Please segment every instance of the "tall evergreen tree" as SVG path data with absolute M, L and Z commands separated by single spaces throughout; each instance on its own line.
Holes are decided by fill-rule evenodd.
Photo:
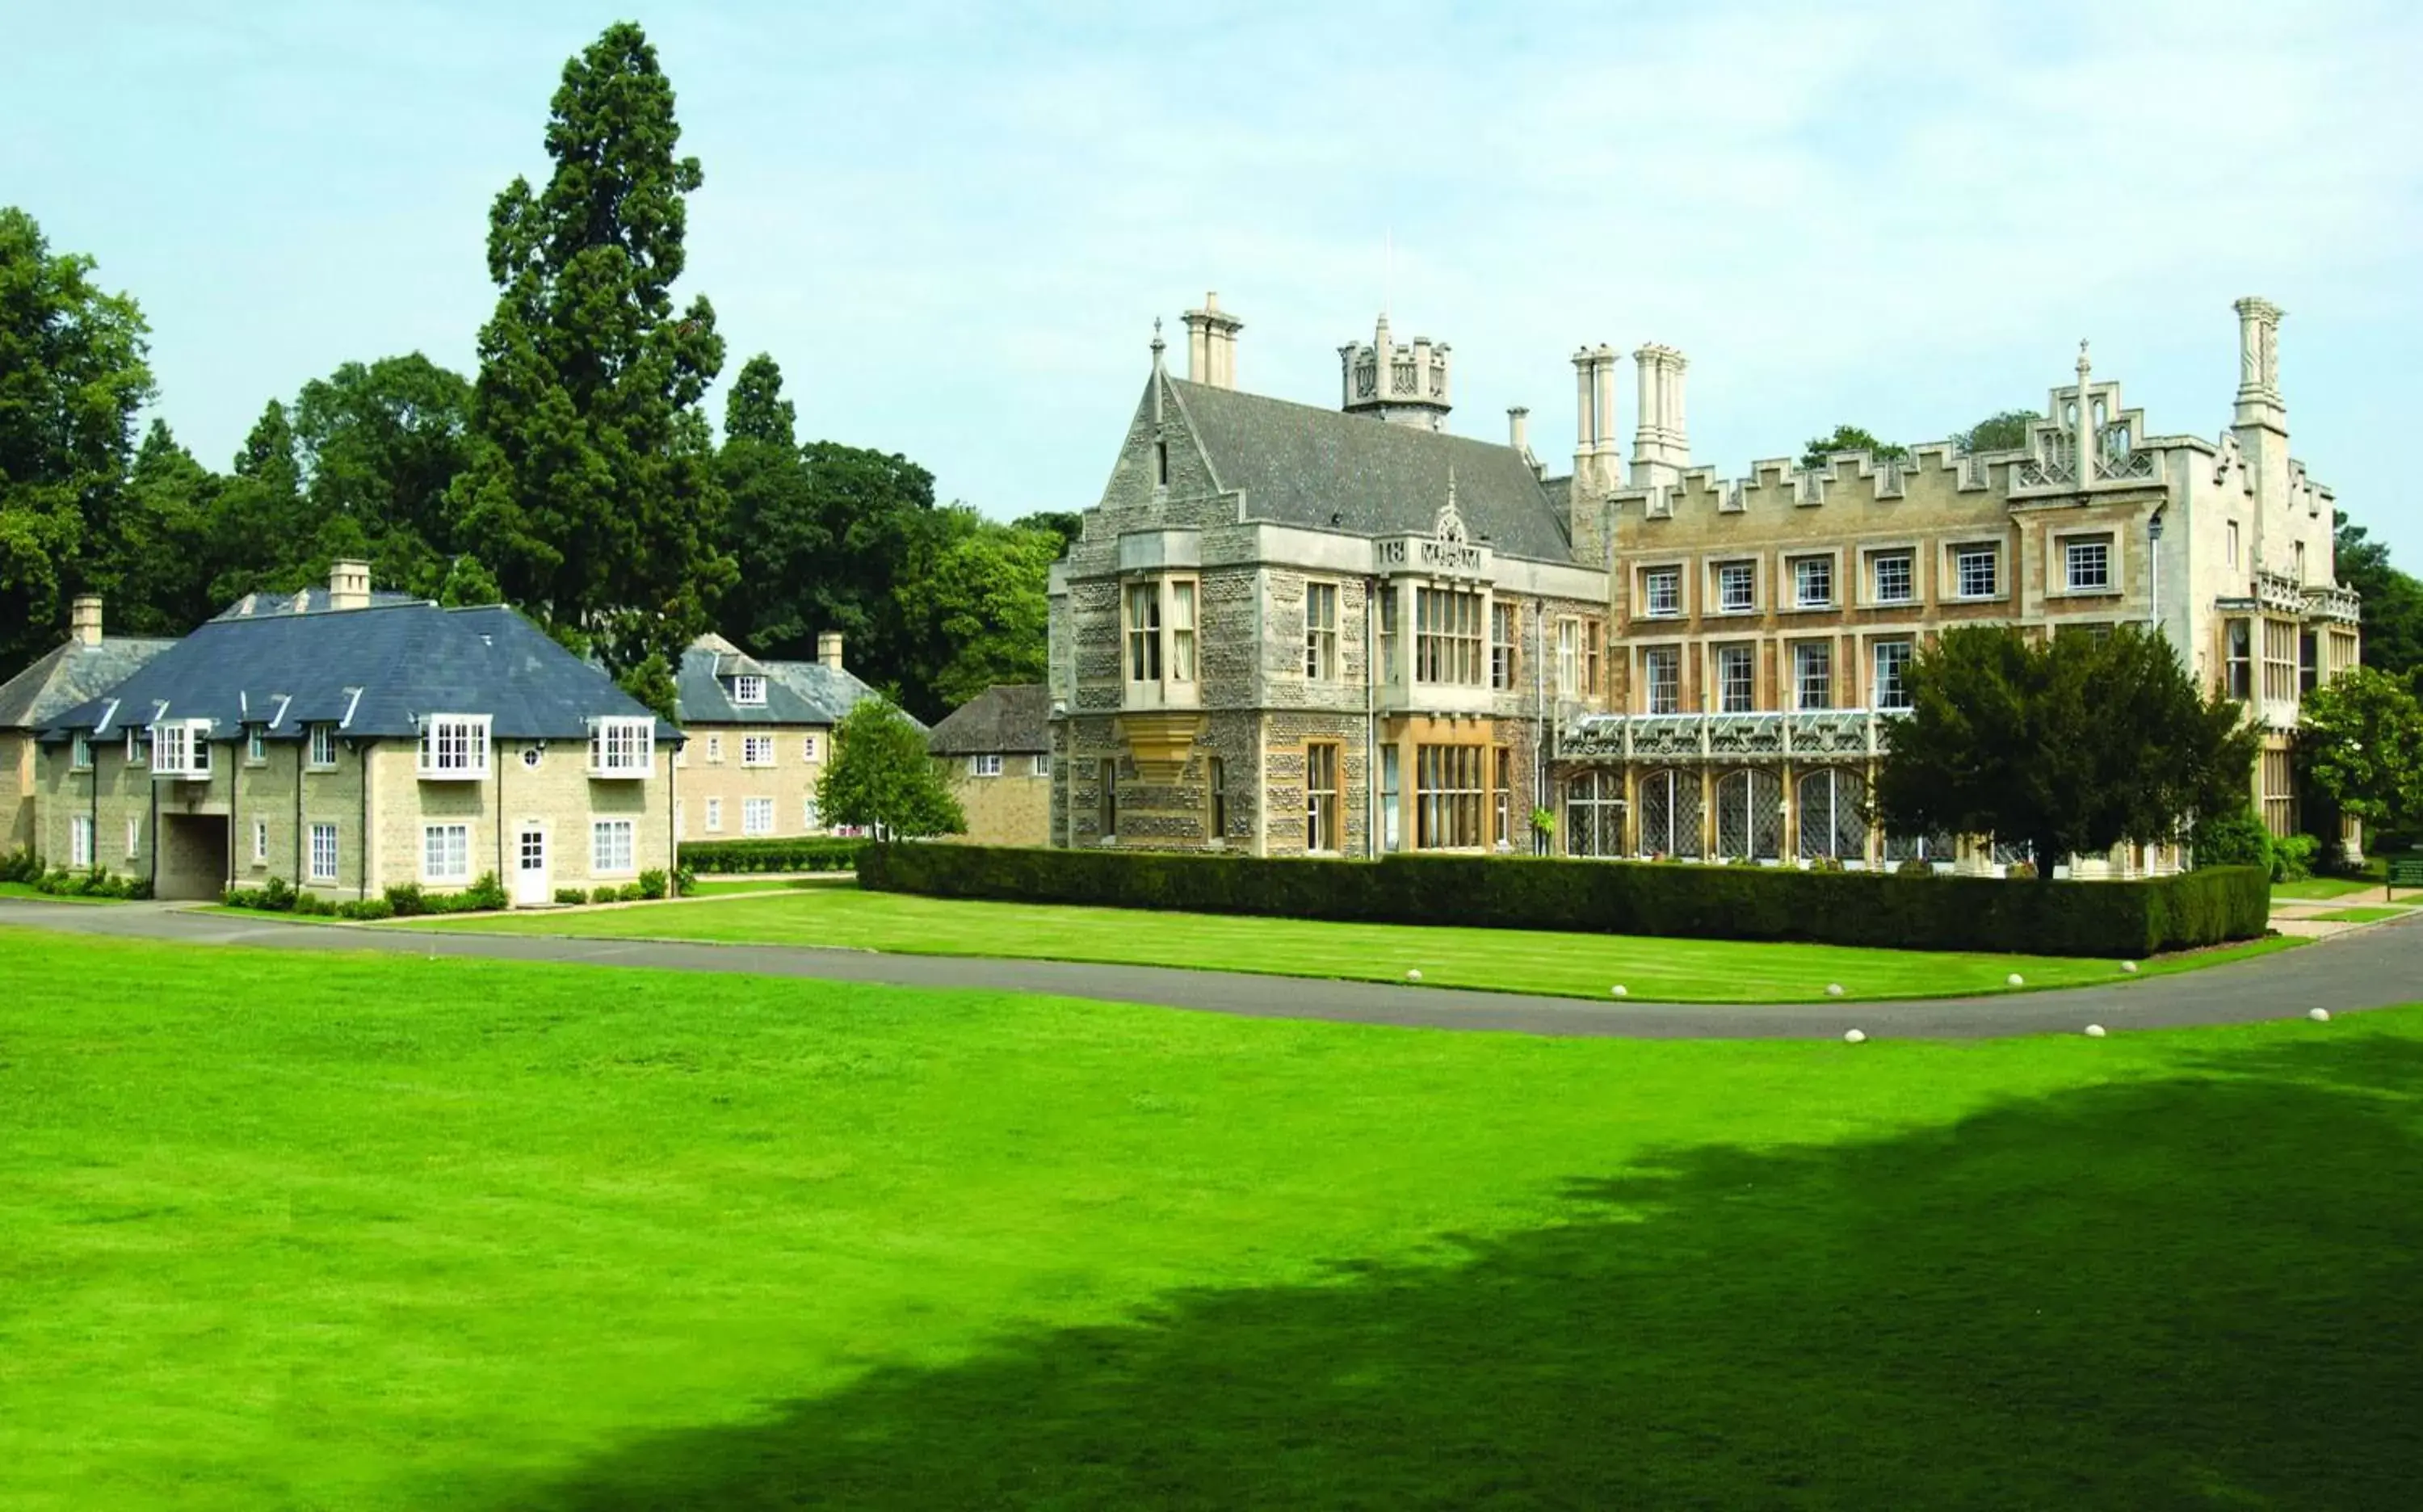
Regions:
M 293 431 L 285 405 L 274 399 L 267 404 L 233 462 L 231 474 L 215 491 L 207 530 L 210 601 L 218 606 L 255 591 L 290 592 L 311 584 L 310 550 L 319 532 L 304 498 Z
M 319 533 L 309 544 L 313 575 L 324 577 L 328 558 L 351 554 L 368 559 L 377 584 L 436 597 L 451 568 L 455 533 L 448 490 L 470 459 L 469 382 L 416 352 L 366 363 L 345 362 L 327 377 L 306 383 L 291 411 L 296 447 L 306 480 L 304 490 Z
M 176 440 L 166 421 L 153 420 L 138 451 L 108 536 L 99 545 L 103 559 L 88 581 L 109 598 L 108 617 L 117 628 L 133 634 L 182 635 L 216 611 L 211 596 L 210 532 L 223 482 Z
M 713 433 L 699 406 L 725 355 L 709 303 L 698 297 L 676 318 L 671 290 L 685 267 L 686 197 L 704 182 L 697 159 L 678 156 L 673 91 L 641 27 L 622 22 L 565 66 L 545 140 L 555 168 L 543 191 L 518 178 L 498 197 L 491 213 L 488 263 L 500 297 L 480 338 L 481 370 L 474 394 L 475 458 L 455 486 L 465 540 L 494 571 L 501 590 L 570 644 L 594 650 L 637 695 L 670 712 L 673 666 L 735 574 L 722 547 L 726 494 L 716 475 Z

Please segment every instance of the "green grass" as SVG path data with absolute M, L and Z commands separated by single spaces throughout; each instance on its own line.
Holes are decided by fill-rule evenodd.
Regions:
M 753 892 L 782 891 L 809 888 L 854 885 L 848 873 L 836 873 L 827 877 L 786 878 L 736 876 L 706 879 L 694 882 L 688 896 L 707 897 Z
M 1301 977 L 1398 980 L 1417 968 L 1425 984 L 1602 998 L 1619 982 L 1641 1000 L 1754 1003 L 1823 999 L 1829 983 L 1839 983 L 1849 999 L 1931 997 L 2002 991 L 2014 971 L 2032 988 L 2124 980 L 2116 962 L 2093 960 L 1329 922 L 942 899 L 838 887 L 780 897 L 710 901 L 575 915 L 492 915 L 421 925 L 483 931 L 848 947 L 913 953 L 1047 959 L 1250 971 Z M 2197 967 L 2283 947 L 2285 942 L 2265 941 L 2148 961 L 2140 976 Z
M 2272 893 L 2274 899 L 2327 900 L 2378 888 L 2383 884 L 2378 878 L 2368 882 L 2362 879 L 2316 877 L 2273 884 Z
M 14 1507 L 662 1507 L 2393 1506 L 2408 1504 L 2423 1410 L 2423 1008 L 2230 1029 L 1977 1042 L 1640 1042 L 1375 1029 L 999 995 L 346 953 L 261 952 L 0 932 L 0 1500 Z
M 2409 908 L 2389 906 L 2342 908 L 2313 915 L 2314 920 L 2323 922 L 2368 923 L 2400 917 L 2415 911 Z
M 74 903 L 95 904 L 123 902 L 127 899 L 72 895 L 58 895 L 42 893 L 30 883 L 15 882 L 0 882 L 0 898 L 19 898 Z

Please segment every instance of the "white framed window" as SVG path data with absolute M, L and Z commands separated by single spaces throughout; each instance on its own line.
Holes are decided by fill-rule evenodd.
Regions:
M 1643 652 L 1643 668 L 1647 713 L 1654 715 L 1674 714 L 1680 711 L 1680 649 L 1675 647 L 1651 647 Z
M 140 851 L 141 829 L 141 821 L 139 818 L 130 817 L 125 823 L 125 855 L 130 859 L 137 856 Z
M 1049 753 L 1037 753 L 1031 756 L 1031 775 L 1037 778 L 1049 778 L 1052 771 L 1052 758 Z
M 1912 704 L 1905 678 L 1906 671 L 1913 653 L 1913 643 L 1907 641 L 1884 641 L 1874 644 L 1873 707 L 1878 709 L 1908 709 Z
M 742 740 L 742 764 L 747 767 L 771 767 L 775 761 L 775 739 L 771 734 L 762 735 L 743 735 Z
M 256 819 L 252 825 L 251 861 L 254 866 L 265 865 L 268 853 L 268 827 L 265 820 Z
M 720 763 L 723 760 L 721 736 L 710 734 L 706 739 L 706 760 L 712 763 Z
M 325 724 L 316 724 L 309 727 L 308 758 L 308 765 L 316 768 L 333 768 L 337 763 L 337 746 L 335 726 Z
M 1756 565 L 1751 562 L 1730 562 L 1718 565 L 1716 570 L 1718 610 L 1723 613 L 1735 613 L 1754 612 L 1756 605 Z
M 719 797 L 710 796 L 705 799 L 705 828 L 709 833 L 721 833 L 722 826 L 722 800 Z
M 206 721 L 166 721 L 152 725 L 150 765 L 153 775 L 191 779 L 207 778 L 211 771 L 210 723 Z
M 1306 587 L 1306 640 L 1305 676 L 1311 681 L 1331 681 L 1338 676 L 1338 592 L 1335 583 L 1312 582 Z
M 802 825 L 805 830 L 812 833 L 819 831 L 823 828 L 818 800 L 812 790 L 804 796 L 802 804 Z
M 1003 772 L 1003 756 L 997 753 L 975 754 L 969 757 L 969 773 L 973 778 L 998 778 Z
M 1314 742 L 1306 746 L 1307 850 L 1313 851 L 1335 851 L 1340 849 L 1339 747 L 1335 743 Z
M 1190 579 L 1170 582 L 1170 681 L 1191 684 L 1196 677 L 1196 583 Z
M 92 817 L 88 815 L 75 815 L 71 818 L 71 866 L 78 870 L 90 869 L 95 864 L 95 836 Z
M 1907 551 L 1877 552 L 1871 559 L 1871 582 L 1873 600 L 1879 604 L 1908 604 L 1915 600 L 1914 555 Z
M 314 882 L 332 883 L 337 880 L 339 867 L 339 847 L 338 827 L 335 823 L 315 822 L 309 827 L 309 878 Z
M 598 717 L 591 723 L 590 748 L 590 772 L 594 775 L 615 777 L 645 777 L 654 775 L 655 720 L 646 716 Z
M 1131 682 L 1159 682 L 1163 676 L 1163 650 L 1161 597 L 1157 581 L 1131 582 L 1126 589 L 1127 680 Z
M 431 883 L 456 883 L 469 881 L 468 824 L 460 822 L 427 824 L 423 826 L 422 879 Z
M 251 763 L 260 763 L 265 760 L 265 736 L 261 727 L 255 725 L 246 727 L 246 760 Z
M 71 736 L 71 768 L 76 771 L 90 771 L 93 765 L 90 740 L 84 732 L 77 732 Z
M 1580 697 L 1580 621 L 1573 618 L 1560 618 L 1557 627 L 1557 684 L 1559 696 L 1564 698 Z
M 1517 609 L 1513 604 L 1493 601 L 1491 613 L 1491 644 L 1490 650 L 1491 688 L 1501 691 L 1513 689 L 1516 681 L 1519 631 Z
M 732 697 L 735 705 L 744 707 L 763 707 L 767 701 L 766 678 L 761 675 L 740 674 L 732 678 Z
M 1831 646 L 1828 642 L 1802 642 L 1795 645 L 1796 708 L 1806 710 L 1827 709 L 1832 708 Z
M 769 797 L 748 797 L 743 799 L 743 835 L 747 836 L 763 836 L 772 835 L 775 825 L 775 801 Z
M 130 765 L 148 764 L 148 750 L 144 735 L 140 727 L 129 725 L 125 733 L 124 743 L 125 747 L 124 759 Z
M 2067 540 L 2064 546 L 2066 587 L 2072 592 L 2106 591 L 2113 586 L 2111 565 L 2111 539 L 2106 535 Z
M 816 762 L 818 758 L 818 739 L 816 733 L 810 732 L 802 735 L 801 745 L 801 759 L 806 762 Z
M 1414 680 L 1423 683 L 1477 686 L 1481 683 L 1483 661 L 1481 594 L 1465 590 L 1417 586 L 1416 590 L 1416 631 Z
M 634 820 L 626 819 L 594 820 L 592 829 L 592 870 L 594 874 L 627 873 L 634 870 Z M 768 804 L 770 817 L 770 800 L 763 800 Z
M 1668 617 L 1682 613 L 1681 598 L 1681 568 L 1677 566 L 1661 566 L 1644 569 L 1641 576 L 1643 613 L 1650 617 Z
M 1721 713 L 1748 713 L 1755 710 L 1754 649 L 1746 645 L 1719 646 L 1715 654 L 1718 688 L 1718 711 Z
M 423 719 L 417 765 L 418 774 L 424 778 L 450 780 L 483 780 L 489 773 L 491 717 L 486 715 L 432 714 Z
M 1955 572 L 1956 596 L 1963 598 L 1987 598 L 1999 595 L 1999 549 L 1990 544 L 1957 548 L 1955 552 Z
M 1796 608 L 1829 608 L 1834 603 L 1832 558 L 1826 555 L 1796 558 L 1792 563 Z

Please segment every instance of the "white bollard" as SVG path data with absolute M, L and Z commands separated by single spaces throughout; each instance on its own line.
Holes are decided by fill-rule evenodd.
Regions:
M 2122 961 L 2119 965 L 2119 969 L 2126 974 L 2136 974 L 2138 970 L 2138 963 L 2133 961 Z
M 2019 974 L 2015 972 L 2007 975 L 2005 984 L 2009 988 L 2018 988 L 2024 985 L 2024 978 Z
M 2091 1038 L 2102 1038 L 2106 1036 L 2106 1031 L 2103 1026 L 2097 1024 L 2089 1024 L 2083 1030 L 2084 1035 Z
M 2327 1009 L 2318 1007 L 2309 1010 L 2307 1016 L 2311 1020 L 2318 1023 L 2326 1023 L 2330 1021 L 2332 1016 Z
M 1407 970 L 1406 979 L 1409 982 L 1419 983 L 1422 979 L 1422 972 L 1417 968 Z
M 1622 984 L 1617 984 L 1611 987 L 1611 995 L 1618 998 L 1623 998 L 1628 995 L 1627 988 Z
M 1862 1030 L 1855 1027 L 1845 1031 L 1844 1039 L 1846 1042 L 1855 1044 L 1864 1042 L 1866 1037 Z
M 1830 983 L 1826 987 L 1826 992 L 1829 996 L 1837 997 L 1844 995 L 1844 989 L 1840 983 Z

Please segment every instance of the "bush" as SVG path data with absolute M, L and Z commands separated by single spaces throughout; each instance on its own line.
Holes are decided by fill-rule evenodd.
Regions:
M 2202 820 L 2189 836 L 2194 867 L 2256 867 L 2268 868 L 2272 866 L 2271 836 L 2251 804 L 2231 813 Z
M 72 872 L 63 868 L 40 869 L 38 862 L 33 871 L 24 880 L 37 891 L 49 896 L 121 899 L 149 899 L 151 895 L 151 885 L 148 878 L 121 877 L 98 867 L 84 872 Z
M 1903 861 L 1894 867 L 1894 874 L 1899 876 L 1930 877 L 1935 874 L 1932 864 L 1921 857 L 1913 856 Z
M 344 901 L 337 906 L 338 915 L 350 919 L 363 921 L 384 920 L 394 916 L 394 910 L 383 897 Z
M 690 896 L 696 889 L 696 873 L 690 866 L 684 864 L 675 868 L 673 879 L 673 894 L 677 897 Z
M 685 842 L 678 849 L 682 867 L 703 873 L 788 871 L 845 871 L 854 868 L 860 852 L 868 841 L 827 836 L 800 837 Z
M 584 890 L 577 887 L 559 887 L 554 890 L 554 899 L 558 904 L 581 905 L 588 901 L 588 896 Z
M 2302 834 L 2271 840 L 2270 874 L 2273 883 L 2302 880 L 2311 876 L 2320 850 L 2320 842 L 2315 836 Z
M 388 886 L 384 894 L 394 916 L 403 917 L 416 916 L 428 912 L 427 902 L 419 884 L 409 883 Z
M 22 847 L 0 857 L 0 883 L 34 883 L 44 874 L 45 869 L 40 856 L 29 847 Z
M 2212 868 L 2154 881 L 2016 884 L 1994 879 L 1808 871 L 1788 867 L 1680 867 L 1518 857 L 1396 856 L 1373 862 L 1242 858 L 1174 853 L 920 845 L 869 846 L 858 865 L 861 887 L 942 896 L 1343 920 L 2124 958 L 2262 935 L 2268 923 L 2269 893 L 2265 873 L 2254 868 Z
M 660 899 L 668 896 L 668 874 L 662 869 L 651 868 L 641 871 L 637 885 L 640 897 L 645 899 Z

